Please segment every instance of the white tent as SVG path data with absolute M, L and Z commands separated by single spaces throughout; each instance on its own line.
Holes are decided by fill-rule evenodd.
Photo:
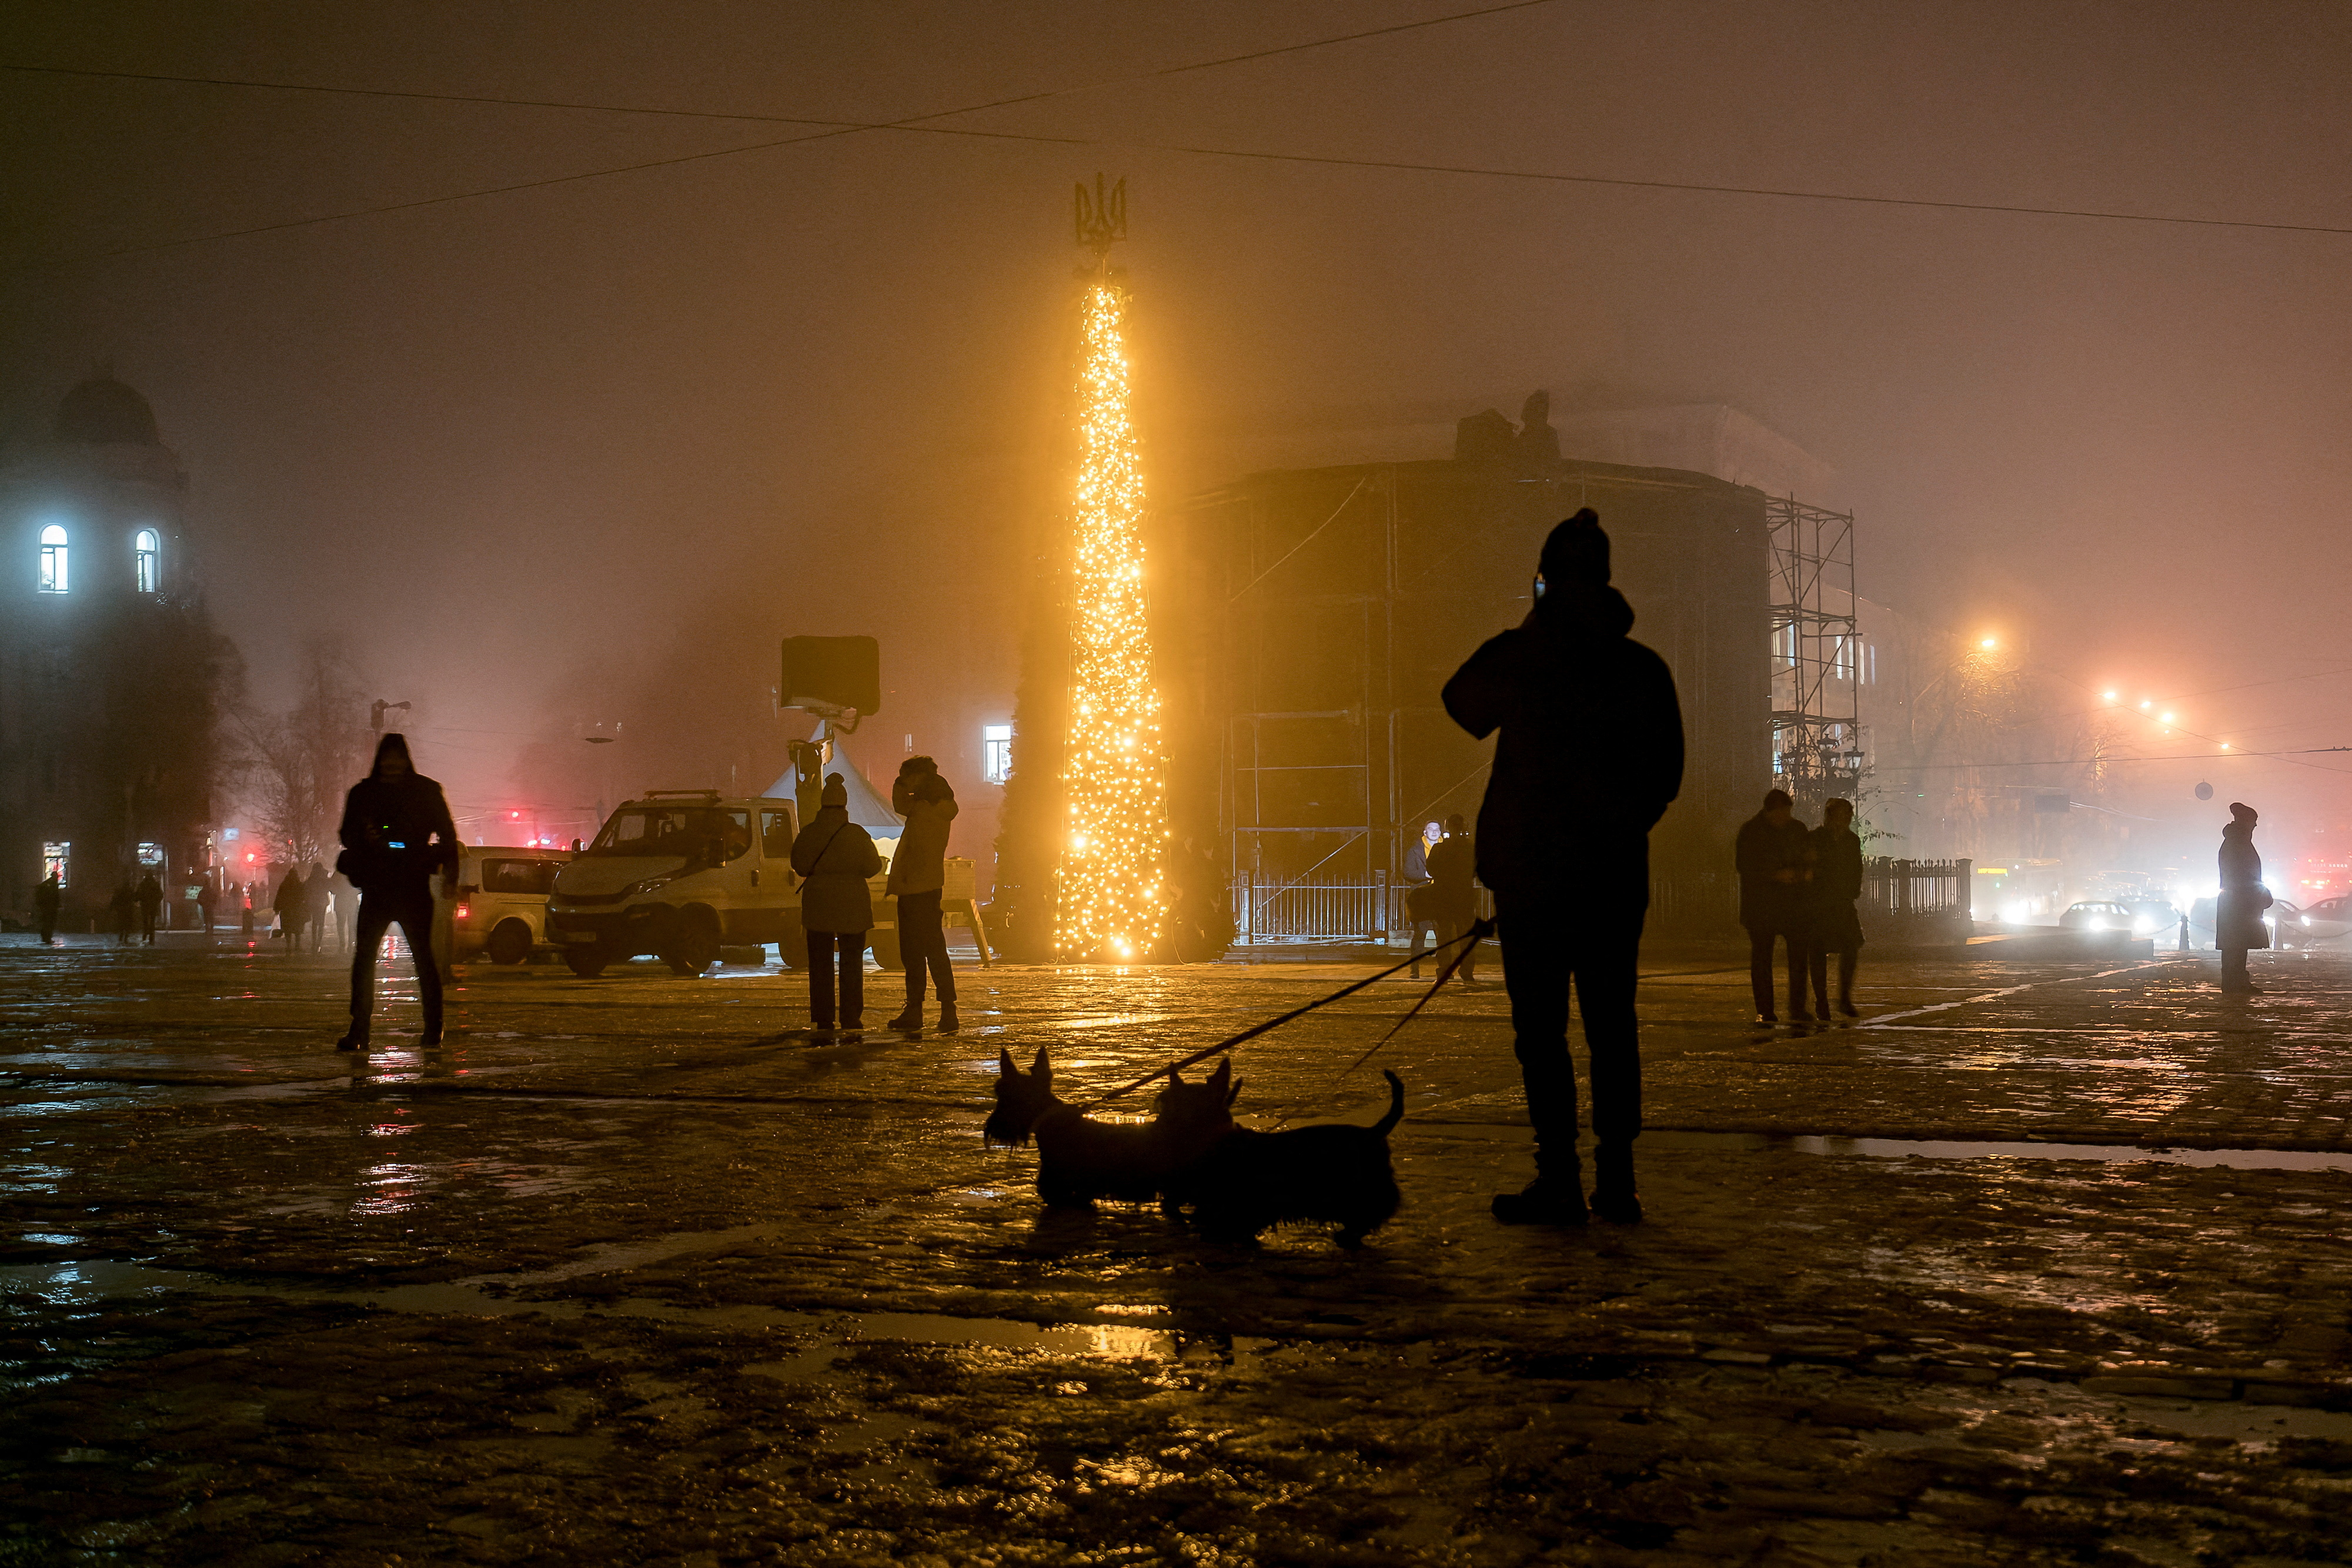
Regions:
M 887 858 L 891 854 L 903 830 L 903 820 L 836 744 L 833 760 L 824 768 L 824 774 L 841 774 L 847 794 L 846 809 L 850 821 L 865 828 Z M 796 768 L 791 767 L 763 793 L 770 798 L 797 800 L 798 779 Z M 810 740 L 818 743 L 831 737 L 830 721 L 821 719 Z

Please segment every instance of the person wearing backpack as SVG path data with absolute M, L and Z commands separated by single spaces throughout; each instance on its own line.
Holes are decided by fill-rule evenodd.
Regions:
M 848 821 L 846 787 L 842 774 L 827 775 L 821 797 L 820 810 L 796 835 L 790 856 L 793 871 L 804 879 L 801 891 L 801 915 L 806 936 L 812 1021 L 816 1029 L 829 1030 L 836 1026 L 854 1030 L 862 1028 L 865 948 L 874 921 L 868 881 L 882 868 L 879 853 L 865 829 Z M 836 1015 L 836 963 L 839 1011 Z

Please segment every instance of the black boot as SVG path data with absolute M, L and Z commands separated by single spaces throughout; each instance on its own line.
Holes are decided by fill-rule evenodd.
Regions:
M 1634 1183 L 1631 1143 L 1603 1144 L 1596 1151 L 1597 1178 L 1591 1203 L 1591 1213 L 1614 1225 L 1641 1223 L 1644 1214 Z
M 1499 1223 L 1582 1227 L 1588 1222 L 1588 1211 L 1581 1189 L 1579 1157 L 1571 1151 L 1564 1160 L 1538 1161 L 1538 1176 L 1519 1193 L 1496 1194 L 1491 1201 L 1490 1211 Z

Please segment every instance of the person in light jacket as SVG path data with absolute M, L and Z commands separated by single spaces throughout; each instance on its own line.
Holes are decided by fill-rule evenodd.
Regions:
M 935 983 L 940 1004 L 939 1026 L 943 1031 L 959 1029 L 954 979 L 944 936 L 941 914 L 945 857 L 951 822 L 960 810 L 952 790 L 929 756 L 908 758 L 893 784 L 892 806 L 907 821 L 890 866 L 886 891 L 897 898 L 897 925 L 906 977 L 906 1008 L 887 1027 L 901 1030 L 921 1029 L 927 970 Z
M 2248 996 L 2261 994 L 2249 977 L 2248 950 L 2270 946 L 2269 935 L 2262 917 L 2274 900 L 2262 882 L 2262 860 L 2251 839 L 2259 817 L 2254 809 L 2242 803 L 2231 803 L 2232 821 L 2223 829 L 2220 852 L 2215 945 L 2221 951 L 2222 991 L 2225 995 Z
M 842 774 L 827 775 L 818 811 L 795 837 L 791 856 L 793 871 L 805 879 L 801 889 L 802 918 L 806 936 L 812 1020 L 818 1030 L 835 1027 L 835 966 L 838 961 L 839 1025 L 850 1030 L 862 1028 L 864 954 L 873 918 L 868 880 L 881 869 L 881 859 L 866 831 L 847 820 L 846 789 Z

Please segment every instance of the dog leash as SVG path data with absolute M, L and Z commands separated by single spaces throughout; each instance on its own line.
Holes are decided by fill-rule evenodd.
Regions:
M 1476 919 L 1462 939 L 1462 949 L 1447 961 L 1428 990 L 1391 1030 L 1350 1063 L 1334 1074 L 1323 1092 L 1326 1095 L 1342 1081 L 1362 1067 L 1370 1059 L 1391 1041 L 1440 991 L 1474 950 L 1478 940 L 1494 933 L 1495 922 L 1491 919 Z M 1276 1127 L 1292 1118 L 1289 1113 L 1273 1119 Z
M 1463 935 L 1423 954 L 1418 954 L 1330 994 L 1229 1037 L 1087 1101 L 1078 1107 L 1081 1111 L 1094 1108 L 1246 1041 L 1339 999 L 1457 945 L 1463 949 L 1449 961 L 1439 977 L 1438 987 L 1453 974 L 1478 940 L 1494 933 L 1494 921 L 1481 918 Z M 1396 1027 L 1400 1029 L 1436 993 L 1434 987 Z

